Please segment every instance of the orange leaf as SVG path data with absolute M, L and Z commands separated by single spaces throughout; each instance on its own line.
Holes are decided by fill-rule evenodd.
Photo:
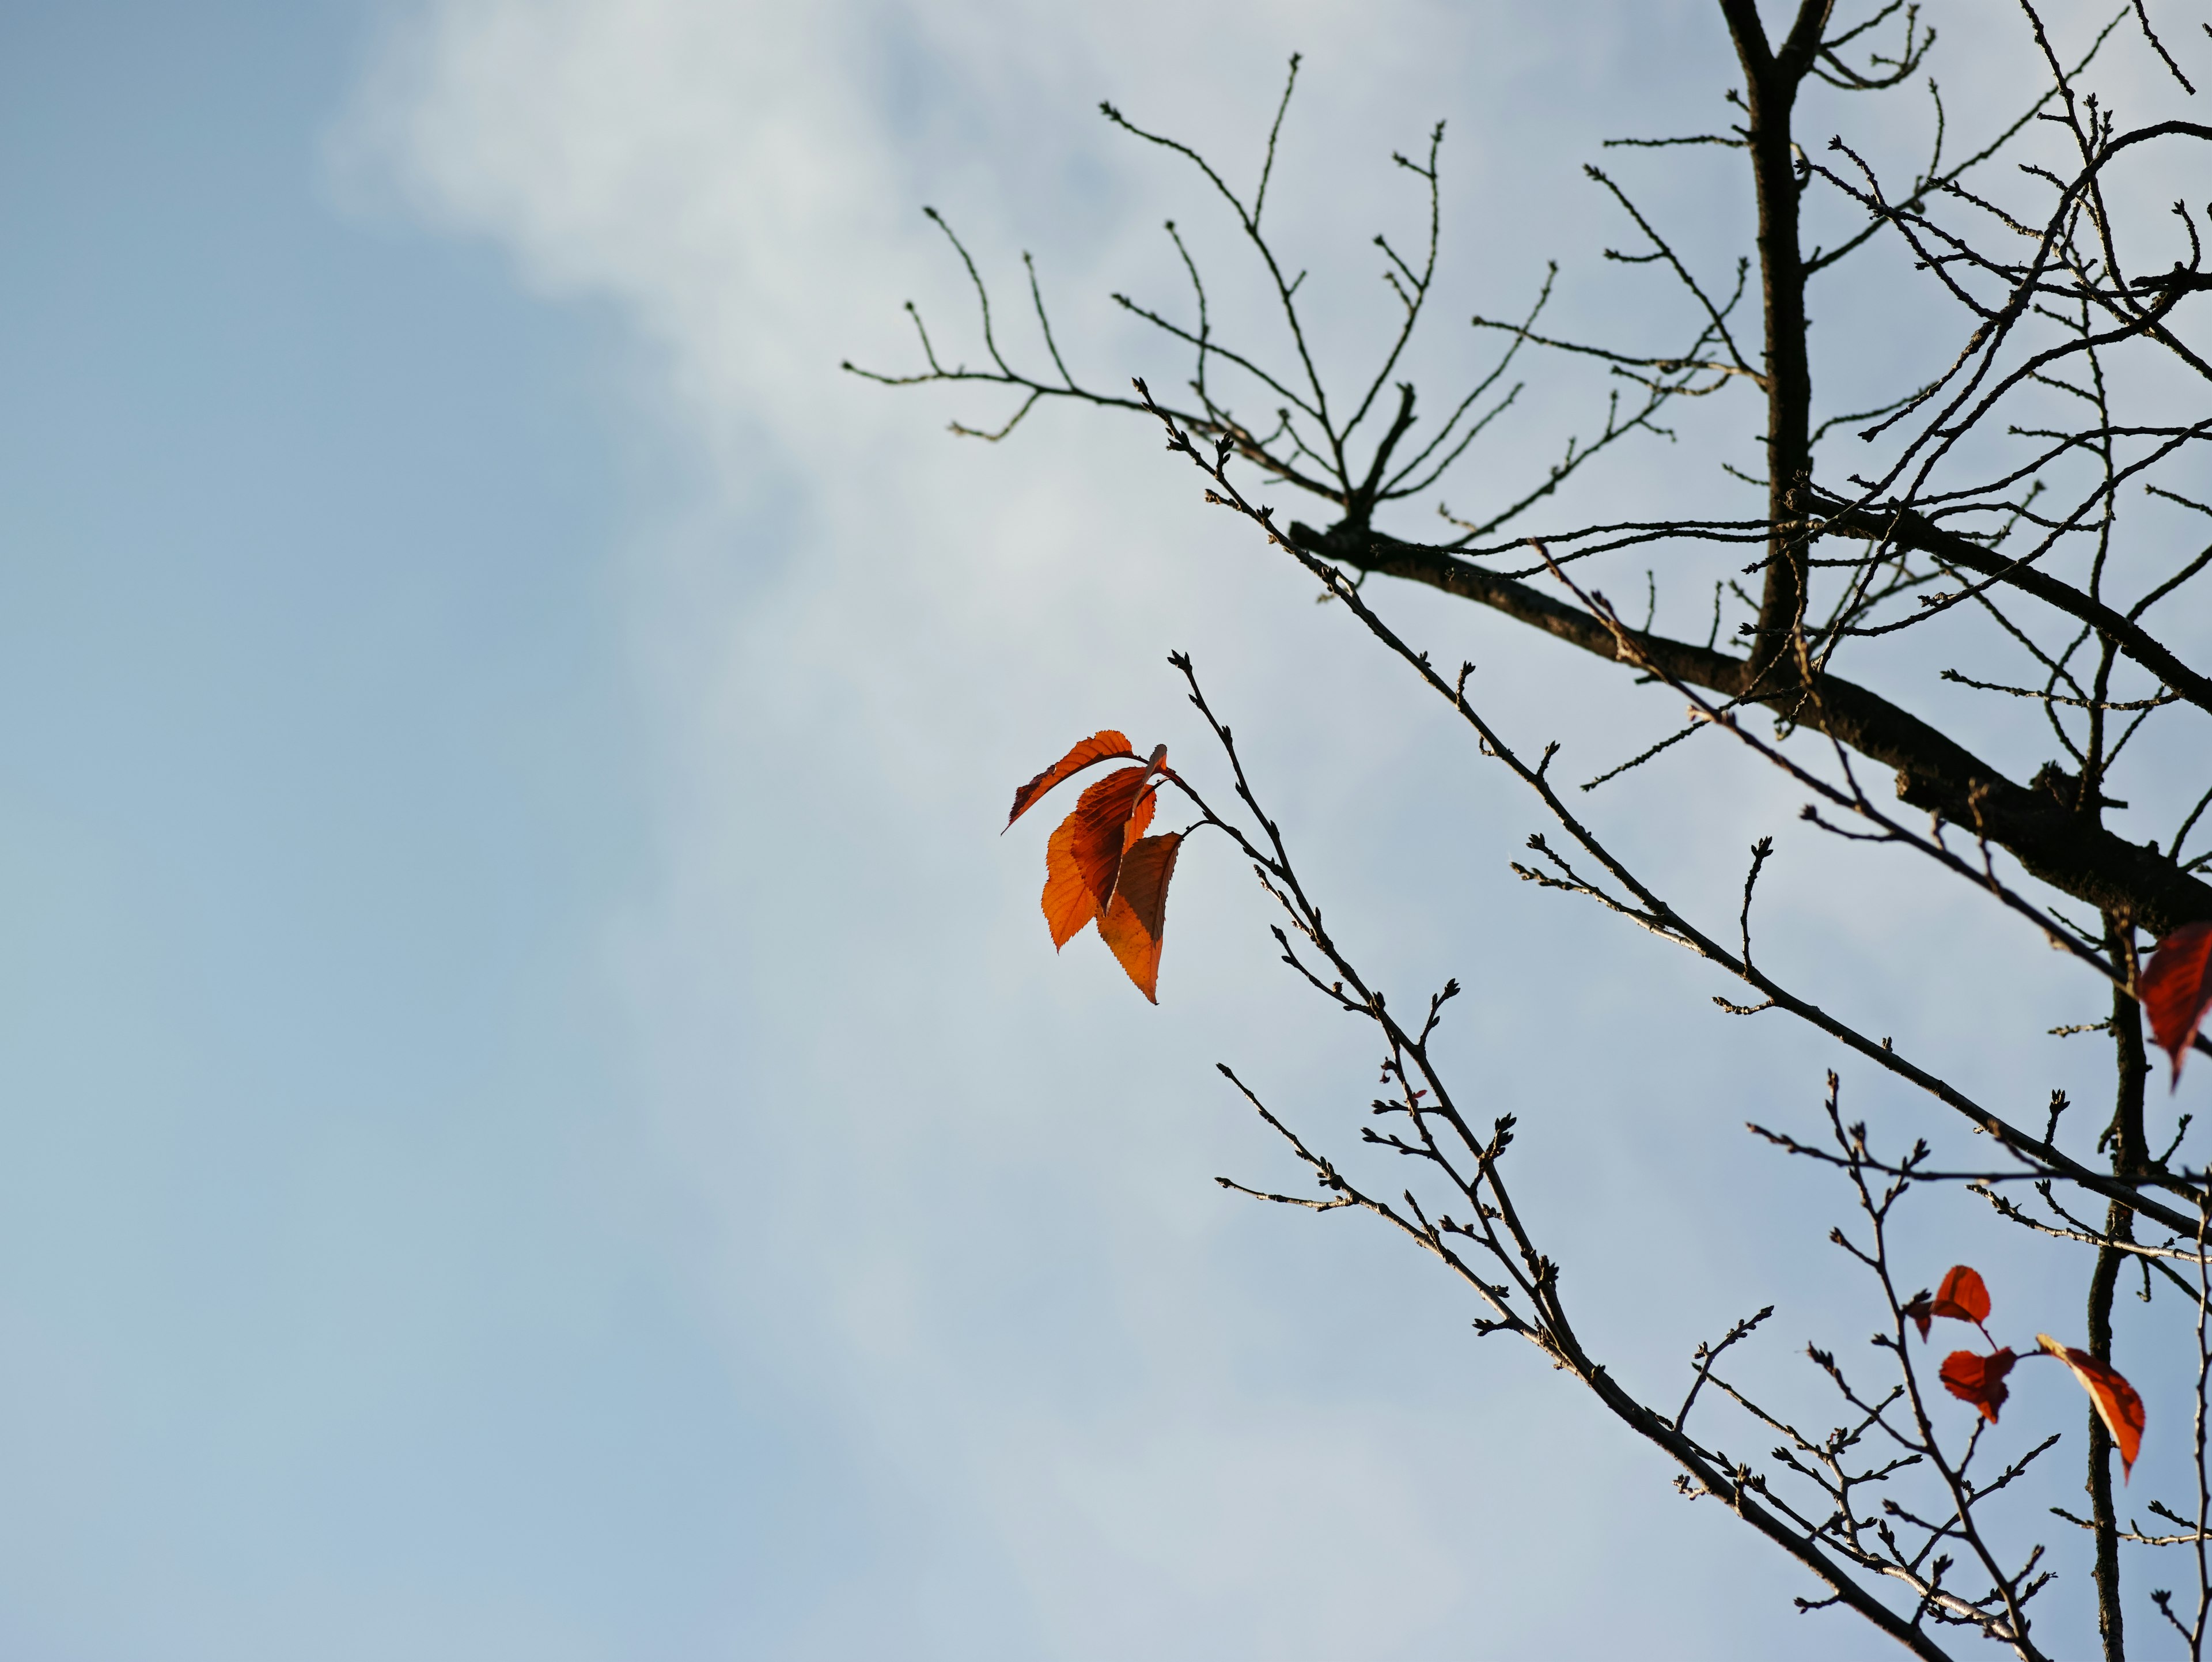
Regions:
M 1152 774 L 1147 767 L 1119 770 L 1086 788 L 1066 823 L 1073 827 L 1069 849 L 1101 912 L 1110 900 L 1123 853 L 1142 832 L 1152 813 L 1155 793 L 1146 788 Z
M 1139 989 L 1155 1004 L 1159 960 L 1163 942 L 1166 893 L 1182 838 L 1180 833 L 1169 833 L 1133 843 L 1122 859 L 1115 893 L 1098 922 L 1100 934 Z
M 1117 757 L 1134 758 L 1135 754 L 1127 737 L 1117 730 L 1103 730 L 1079 742 L 1061 758 L 1016 791 L 1007 824 L 1009 827 L 1034 803 L 1059 783 L 1096 762 Z
M 1902 1313 L 1916 1323 L 1923 1341 L 1928 1337 L 1933 1317 L 1945 1317 L 1980 1324 L 1989 1315 L 1991 1303 L 1982 1279 L 1972 1268 L 1959 1264 L 1949 1269 L 1935 1295 L 1923 1290 L 1902 1307 Z
M 1156 793 L 1144 789 L 1149 770 L 1134 768 L 1118 770 L 1091 786 L 1048 841 L 1047 855 L 1048 874 L 1041 902 L 1056 949 L 1103 912 L 1112 896 L 1125 849 L 1142 836 L 1155 811 Z
M 1963 1350 L 1952 1353 L 1942 1365 L 1939 1376 L 1948 1393 L 1972 1404 L 1992 1424 L 1997 1422 L 1999 1410 L 2008 1393 L 2003 1379 L 2018 1358 L 2011 1349 L 2005 1348 L 1989 1355 Z
M 1041 903 L 1055 949 L 1060 948 L 1097 915 L 1097 904 L 1074 860 L 1071 848 L 1076 824 L 1073 815 L 1054 831 L 1047 848 L 1048 873 Z
M 2063 1361 L 2090 1396 L 2095 1409 L 2121 1453 L 2125 1482 L 2137 1455 L 2147 1416 L 2142 1399 L 2127 1380 L 2116 1370 L 2082 1350 L 2063 1345 L 2048 1335 L 2038 1335 L 2038 1343 L 2044 1351 Z
M 2172 1057 L 2172 1083 L 2177 1087 L 2184 1060 L 2212 999 L 2212 922 L 2196 922 L 2176 929 L 2158 944 L 2141 979 L 2141 999 L 2149 1018 L 2154 1039 Z
M 1979 1324 L 1986 1320 L 1992 1306 L 1983 1280 L 1972 1268 L 1959 1264 L 1949 1270 L 1939 1288 L 1930 1308 L 1932 1314 Z

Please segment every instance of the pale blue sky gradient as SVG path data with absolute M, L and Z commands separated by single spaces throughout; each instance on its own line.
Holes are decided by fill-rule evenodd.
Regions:
M 1324 351 L 1350 351 L 1372 314 L 1371 226 L 1406 219 L 1386 158 L 1449 116 L 1448 274 L 1432 362 L 1474 362 L 1463 314 L 1516 309 L 1555 254 L 1572 320 L 1626 333 L 1646 303 L 1594 253 L 1621 234 L 1577 171 L 1603 136 L 1710 125 L 1728 70 L 1709 6 L 1324 6 L 734 5 L 677 0 L 17 7 L 0 27 L 0 1659 L 324 1662 L 324 1659 L 1401 1658 L 1867 1654 L 1843 1618 L 1795 1616 L 1798 1580 L 1528 1355 L 1478 1344 L 1450 1288 L 1375 1231 L 1236 1203 L 1212 1177 L 1290 1181 L 1289 1167 L 1211 1070 L 1218 1057 L 1316 1128 L 1364 1099 L 1372 1058 L 1277 978 L 1249 878 L 1212 849 L 1184 859 L 1157 1011 L 1085 941 L 1054 959 L 1034 910 L 1042 836 L 994 837 L 1008 790 L 1076 735 L 1111 722 L 1210 770 L 1163 655 L 1191 649 L 1333 912 L 1403 998 L 1453 972 L 1470 989 L 1454 1042 L 1480 1110 L 1521 1113 L 1527 1202 L 1562 1238 L 1595 1347 L 1666 1396 L 1693 1342 L 1775 1297 L 1799 1301 L 1753 1373 L 1813 1401 L 1801 1345 L 1853 1342 L 1869 1321 L 1822 1236 L 1840 1196 L 1733 1129 L 1752 1116 L 1813 1129 L 1826 1046 L 1711 1011 L 1717 981 L 1505 872 L 1536 816 L 1330 607 L 1204 508 L 1146 431 L 1050 410 L 995 449 L 944 436 L 995 406 L 864 388 L 835 364 L 908 359 L 902 299 L 922 301 L 949 356 L 976 356 L 957 273 L 915 208 L 943 207 L 1008 295 L 1032 247 L 1086 374 L 1176 373 L 1102 298 L 1111 287 L 1177 299 L 1159 218 L 1173 211 L 1240 287 L 1202 198 L 1090 113 L 1098 96 L 1247 156 L 1293 46 L 1310 54 L 1272 211 L 1313 260 Z M 1974 901 L 1902 867 L 1880 908 L 1838 904 L 1832 863 L 1770 776 L 1697 749 L 1595 800 L 1678 893 L 1732 916 L 1743 845 L 1774 831 L 1774 953 L 1856 1018 L 2014 1103 L 2093 1072 L 2094 1058 L 2017 1034 L 2095 1014 L 2076 977 Z M 1393 618 L 1481 672 L 1492 712 L 1586 776 L 1666 731 L 1674 714 L 1452 601 L 1388 590 Z M 1755 411 L 1716 401 L 1577 502 L 1736 499 L 1681 463 L 1702 433 L 1748 451 Z M 1970 1251 L 2027 1306 L 2078 1306 L 2054 1259 L 1975 1219 L 1918 1242 L 1935 1266 Z M 1465 486 L 1469 503 L 1550 460 L 1582 393 L 1537 388 Z M 1719 165 L 1646 173 L 1650 202 L 1704 238 L 1741 233 L 1741 194 Z M 1881 387 L 1942 331 L 1850 353 L 1833 384 Z M 1978 61 L 1945 80 L 1957 119 L 2011 94 Z M 1708 591 L 1662 575 L 1662 618 L 1702 629 Z M 1858 1112 L 1902 1120 L 1912 1105 L 1847 1068 Z M 1686 783 L 1712 818 L 1686 842 L 1670 797 Z

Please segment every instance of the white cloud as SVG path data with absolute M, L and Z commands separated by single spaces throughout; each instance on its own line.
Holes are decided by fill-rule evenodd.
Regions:
M 1431 350 L 1451 367 L 1474 362 L 1460 317 L 1519 305 L 1550 253 L 1573 259 L 1568 301 L 1607 327 L 1591 248 L 1616 234 L 1574 168 L 1604 131 L 1675 131 L 1713 117 L 1680 90 L 1729 78 L 1710 9 L 1686 3 L 1565 15 L 1504 5 L 738 6 L 702 0 L 443 0 L 395 30 L 349 131 L 434 223 L 497 241 L 541 293 L 612 301 L 643 344 L 663 435 L 692 462 L 693 495 L 640 506 L 628 624 L 659 711 L 664 879 L 622 931 L 655 1133 L 700 1193 L 717 1247 L 700 1278 L 741 1345 L 817 1391 L 884 1487 L 887 1535 L 854 1584 L 803 1566 L 789 1653 L 855 1654 L 865 1636 L 927 1635 L 909 1654 L 1305 1656 L 1580 1653 L 1714 1654 L 1714 1635 L 1856 1654 L 1856 1632 L 1792 1624 L 1790 1574 L 1704 1519 L 1685 1531 L 1660 1469 L 1536 1365 L 1474 1345 L 1462 1309 L 1410 1255 L 1345 1227 L 1232 1209 L 1206 1178 L 1284 1167 L 1204 1065 L 1223 1053 L 1303 1111 L 1359 1095 L 1365 1055 L 1271 982 L 1245 878 L 1218 855 L 1186 861 L 1159 1013 L 1144 1008 L 1087 941 L 1051 959 L 1029 899 L 1041 836 L 991 838 L 1008 788 L 1074 734 L 1108 721 L 1193 743 L 1162 654 L 1192 648 L 1310 861 L 1397 977 L 1466 976 L 1487 1093 L 1525 1114 L 1538 1202 L 1583 1240 L 1579 1280 L 1635 1365 L 1666 1359 L 1758 1301 L 1772 1270 L 1744 1245 L 1790 1227 L 1797 1176 L 1720 1140 L 1732 1123 L 1809 1107 L 1824 1052 L 1799 1036 L 1723 1029 L 1698 977 L 1669 1008 L 1645 1008 L 1664 959 L 1494 880 L 1533 819 L 1344 624 L 1197 495 L 1140 425 L 1048 407 L 1004 447 L 951 443 L 939 425 L 1004 410 L 989 397 L 884 393 L 835 373 L 839 358 L 911 363 L 899 300 L 921 300 L 945 356 L 979 359 L 961 273 L 915 205 L 942 206 L 991 273 L 1005 333 L 1034 364 L 1015 253 L 1039 252 L 1064 350 L 1101 383 L 1174 368 L 1098 296 L 1115 285 L 1172 298 L 1178 277 L 1156 221 L 1174 210 L 1225 272 L 1232 252 L 1188 178 L 1089 115 L 1099 95 L 1253 164 L 1289 48 L 1310 53 L 1276 190 L 1285 240 L 1313 251 L 1325 352 L 1340 360 L 1370 330 L 1373 223 L 1410 224 L 1386 156 L 1450 115 L 1454 269 Z M 1389 604 L 1446 652 L 1469 652 L 1514 730 L 1566 736 L 1589 772 L 1663 729 L 1664 713 L 1583 694 L 1555 655 L 1449 607 L 1394 592 Z M 1838 910 L 1811 877 L 1778 875 L 1776 900 L 1845 957 L 1851 990 L 1877 997 L 1910 909 L 1943 963 L 1993 939 L 1989 918 L 1911 875 L 1882 916 Z M 1768 782 L 1706 758 L 1691 774 L 1741 802 L 1720 844 L 1668 851 L 1686 890 L 1724 897 L 1744 843 L 1795 809 Z M 1558 442 L 1559 405 L 1535 397 L 1463 489 L 1528 474 Z M 1767 1185 L 1735 1220 L 1684 1211 L 1673 1185 L 1720 1168 Z M 1741 211 L 1689 168 L 1654 175 L 1654 192 L 1695 225 L 1735 224 Z M 1676 451 L 1628 456 L 1600 490 L 1681 489 Z M 1395 886 L 1396 870 L 1469 861 L 1476 875 L 1442 904 Z M 2057 971 L 2036 962 L 2017 981 L 2048 998 Z

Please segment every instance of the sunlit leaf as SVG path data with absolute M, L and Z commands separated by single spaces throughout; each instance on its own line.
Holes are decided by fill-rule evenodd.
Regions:
M 1103 730 L 1077 743 L 1064 757 L 1017 790 L 1006 824 L 1009 827 L 1035 802 L 1064 780 L 1098 761 L 1120 757 L 1135 758 L 1127 737 L 1116 730 Z
M 2038 1334 L 2038 1342 L 2043 1350 L 2063 1361 L 2091 1397 L 2095 1409 L 2121 1455 L 2125 1482 L 2137 1455 L 2148 1417 L 2140 1395 L 2117 1370 L 2083 1350 L 2063 1345 L 2049 1335 Z
M 1180 833 L 1169 833 L 1133 843 L 1122 859 L 1115 894 L 1099 922 L 1100 934 L 1139 989 L 1155 1004 L 1167 892 L 1182 837 Z
M 1984 1283 L 1976 1270 L 1966 1265 L 1956 1265 L 1948 1272 L 1936 1294 L 1931 1307 L 1933 1314 L 1979 1324 L 1986 1320 L 1992 1305 Z
M 1047 853 L 1047 876 L 1041 903 L 1055 949 L 1060 948 L 1098 915 L 1097 903 L 1071 852 L 1077 824 L 1072 816 L 1056 829 L 1048 841 Z
M 1145 767 L 1120 770 L 1086 788 L 1066 823 L 1073 828 L 1069 851 L 1102 912 L 1113 894 L 1122 856 L 1129 846 L 1142 835 L 1153 811 L 1155 794 L 1146 788 L 1151 775 Z
M 2156 1042 L 2170 1054 L 2172 1081 L 2176 1087 L 2185 1056 L 2212 1001 L 2212 922 L 2198 922 L 2181 926 L 2158 944 L 2142 975 L 2141 996 Z
M 1056 950 L 1091 922 L 1135 985 L 1156 1003 L 1166 893 L 1182 836 L 1146 837 L 1162 784 L 1176 777 L 1166 765 L 1166 746 L 1161 744 L 1138 766 L 1121 768 L 1091 783 L 1047 842 L 1047 875 L 1040 902 Z M 1016 792 L 1009 825 L 1054 786 L 1097 761 L 1135 758 L 1125 735 L 1106 729 L 1074 746 L 1061 759 Z
M 1125 850 L 1144 835 L 1156 809 L 1156 790 L 1146 788 L 1150 770 L 1145 767 L 1120 770 L 1089 787 L 1047 843 L 1047 877 L 1041 902 L 1055 947 L 1060 947 L 1085 925 L 1102 916 L 1111 899 Z
M 1916 1323 L 1923 1340 L 1927 1339 L 1933 1318 L 1941 1317 L 1980 1324 L 1988 1318 L 1991 1306 L 1986 1288 L 1978 1272 L 1966 1265 L 1956 1265 L 1948 1271 L 1933 1296 L 1923 1290 L 1903 1307 L 1903 1313 Z
M 2008 1393 L 2004 1379 L 2018 1358 L 2008 1347 L 1989 1355 L 1963 1350 L 1952 1353 L 1941 1366 L 1940 1379 L 1951 1395 L 1972 1404 L 1992 1424 L 1997 1422 L 1999 1411 Z

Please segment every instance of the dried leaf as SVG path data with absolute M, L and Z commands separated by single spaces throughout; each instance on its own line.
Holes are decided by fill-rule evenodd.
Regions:
M 2008 1395 L 2004 1378 L 2019 1358 L 2008 1347 L 1989 1355 L 1963 1350 L 1952 1353 L 1941 1366 L 1940 1379 L 1951 1395 L 1972 1404 L 1992 1424 L 1997 1422 L 1999 1410 Z
M 1135 985 L 1155 1004 L 1167 892 L 1182 837 L 1180 833 L 1169 833 L 1133 843 L 1122 859 L 1115 894 L 1099 922 L 1099 932 Z
M 1006 824 L 1009 827 L 1035 802 L 1064 780 L 1098 761 L 1118 757 L 1134 758 L 1135 754 L 1127 737 L 1117 730 L 1103 730 L 1079 742 L 1060 759 L 1017 790 Z
M 1121 769 L 1090 787 L 1047 843 L 1047 877 L 1041 902 L 1056 949 L 1103 913 L 1111 898 L 1125 850 L 1142 836 L 1155 811 L 1156 792 L 1144 788 L 1150 771 L 1146 768 Z
M 2129 1382 L 2108 1364 L 2080 1349 L 2063 1345 L 2050 1336 L 2039 1334 L 2037 1342 L 2043 1350 L 2064 1362 L 2092 1399 L 2095 1409 L 2122 1456 L 2125 1482 L 2137 1455 L 2147 1416 L 2142 1399 Z
M 2172 1080 L 2177 1088 L 2184 1060 L 2212 1001 L 2212 922 L 2196 922 L 2177 928 L 2159 943 L 2142 976 L 2141 996 L 2156 1041 L 2172 1057 Z

